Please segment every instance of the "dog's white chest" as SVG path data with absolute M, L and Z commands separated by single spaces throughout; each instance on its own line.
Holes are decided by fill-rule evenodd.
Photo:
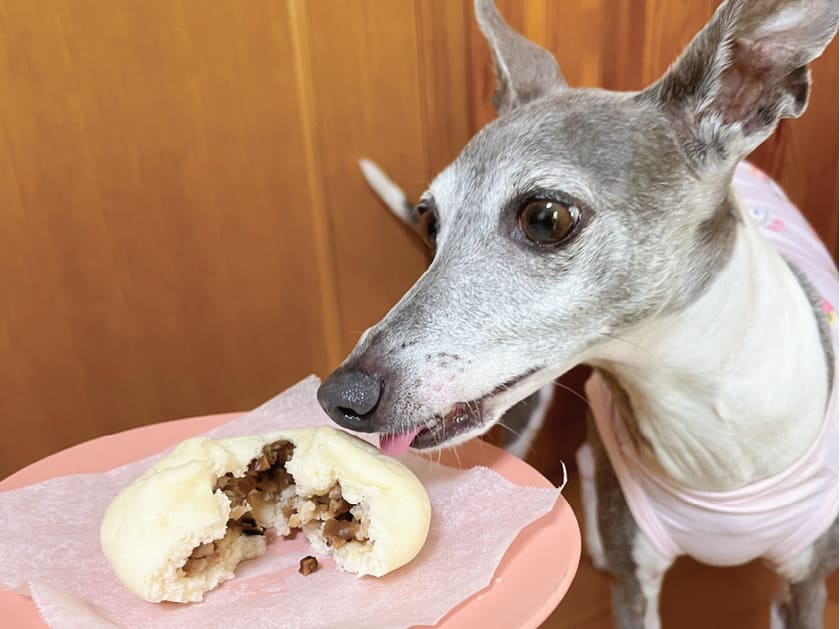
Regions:
M 651 469 L 659 469 L 663 476 L 693 490 L 729 491 L 784 471 L 811 446 L 823 426 L 829 390 L 825 352 L 813 306 L 785 260 L 795 265 L 821 295 L 823 315 L 830 325 L 836 355 L 837 274 L 831 258 L 794 206 L 758 171 L 743 163 L 734 179 L 743 200 L 742 221 L 732 258 L 699 300 L 678 314 L 654 320 L 634 331 L 628 343 L 616 343 L 604 350 L 602 365 L 612 373 L 627 393 L 646 447 L 642 453 Z

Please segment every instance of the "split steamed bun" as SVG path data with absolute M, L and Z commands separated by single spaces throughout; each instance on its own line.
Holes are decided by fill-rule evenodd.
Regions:
M 278 535 L 288 535 L 292 528 L 302 528 L 315 551 L 334 556 L 338 568 L 362 575 L 382 576 L 412 560 L 426 541 L 431 511 L 426 490 L 408 468 L 359 438 L 329 427 L 277 431 L 260 436 L 223 439 L 195 438 L 183 442 L 125 489 L 111 502 L 102 522 L 100 536 L 102 551 L 120 579 L 132 592 L 148 601 L 194 602 L 202 600 L 204 593 L 233 577 L 237 563 L 266 553 L 266 529 L 275 528 Z

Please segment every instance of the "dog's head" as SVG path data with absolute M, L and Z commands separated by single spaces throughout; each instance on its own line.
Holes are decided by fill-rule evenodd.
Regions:
M 838 28 L 835 0 L 730 0 L 723 4 L 674 65 L 658 82 L 637 94 L 568 88 L 552 55 L 509 29 L 490 0 L 476 0 L 477 19 L 493 51 L 499 85 L 494 101 L 500 115 L 470 141 L 456 160 L 434 179 L 417 208 L 419 228 L 436 252 L 430 267 L 386 317 L 363 335 L 354 351 L 320 388 L 319 401 L 336 422 L 352 430 L 383 433 L 389 451 L 452 445 L 486 431 L 509 407 L 575 365 L 597 356 L 600 346 L 646 319 L 680 309 L 697 297 L 730 254 L 738 219 L 729 196 L 729 183 L 736 164 L 772 133 L 781 117 L 798 117 L 806 108 L 810 78 L 807 64 L 821 53 Z

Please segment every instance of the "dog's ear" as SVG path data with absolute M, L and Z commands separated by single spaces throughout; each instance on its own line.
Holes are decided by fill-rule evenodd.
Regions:
M 720 6 L 711 21 L 693 40 L 680 58 L 658 82 L 640 94 L 640 98 L 653 98 L 672 119 L 680 141 L 690 160 L 698 167 L 719 163 L 730 164 L 744 157 L 771 134 L 781 118 L 799 117 L 806 108 L 810 87 L 810 73 L 807 64 L 819 56 L 837 32 L 838 12 L 837 0 L 729 0 Z
M 493 105 L 501 114 L 565 86 L 565 82 L 555 59 L 549 52 L 514 31 L 502 18 L 493 0 L 475 0 L 475 10 L 479 27 L 487 39 L 493 55 L 497 81 L 497 90 L 493 99 Z

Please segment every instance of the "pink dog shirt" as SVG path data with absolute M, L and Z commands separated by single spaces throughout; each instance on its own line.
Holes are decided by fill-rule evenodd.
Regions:
M 686 489 L 647 471 L 635 450 L 613 402 L 609 390 L 597 373 L 588 380 L 585 387 L 595 422 L 630 509 L 640 529 L 663 557 L 671 559 L 684 554 L 711 565 L 737 565 L 762 556 L 774 565 L 784 564 L 801 552 L 829 527 L 838 515 L 838 428 L 837 374 L 836 369 L 824 423 L 816 441 L 792 466 L 778 474 L 729 492 L 703 492 Z M 785 259 L 805 274 L 822 298 L 822 309 L 828 320 L 836 360 L 838 345 L 836 313 L 838 301 L 838 275 L 833 260 L 811 227 L 776 184 L 764 173 L 748 163 L 741 163 L 736 170 L 734 183 L 750 215 L 767 239 Z M 591 451 L 587 443 L 577 454 L 583 483 L 592 482 L 594 468 Z

